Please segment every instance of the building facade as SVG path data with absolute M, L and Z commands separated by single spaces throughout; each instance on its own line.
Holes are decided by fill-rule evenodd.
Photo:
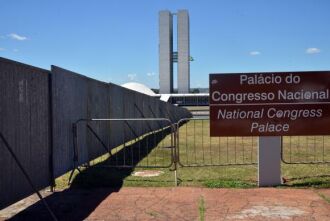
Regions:
M 190 87 L 190 66 L 189 59 L 190 55 L 189 50 L 189 18 L 188 11 L 186 10 L 180 10 L 177 14 L 177 37 L 178 59 L 177 71 L 178 77 L 177 75 L 178 83 L 178 93 L 189 93 Z
M 160 89 L 159 93 L 173 93 L 173 64 L 172 60 L 173 52 L 173 19 L 172 15 L 170 11 L 160 11 L 159 14 L 159 75 Z
M 160 89 L 159 93 L 164 94 L 168 94 L 173 93 L 173 63 L 177 61 L 177 77 L 178 93 L 190 93 L 190 50 L 189 27 L 189 15 L 187 10 L 180 10 L 175 14 L 173 14 L 169 11 L 160 11 L 159 14 L 159 83 Z M 177 23 L 177 52 L 173 52 L 173 15 L 176 15 Z

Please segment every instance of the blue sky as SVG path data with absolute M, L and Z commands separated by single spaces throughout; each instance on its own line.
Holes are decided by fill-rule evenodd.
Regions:
M 330 0 L 324 0 L 137 0 L 55 0 L 0 0 L 0 56 L 47 69 L 53 64 L 103 81 L 121 84 L 132 80 L 143 83 L 150 87 L 158 88 L 158 11 L 166 9 L 174 12 L 180 9 L 188 9 L 190 17 L 191 54 L 195 60 L 191 64 L 191 87 L 208 87 L 208 73 L 286 71 L 330 70 Z

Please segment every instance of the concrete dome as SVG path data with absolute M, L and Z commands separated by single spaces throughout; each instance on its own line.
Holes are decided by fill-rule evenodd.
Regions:
M 121 86 L 131 90 L 133 90 L 147 95 L 152 96 L 156 95 L 151 89 L 144 85 L 140 83 L 133 82 L 129 82 L 127 83 L 126 83 L 122 85 Z

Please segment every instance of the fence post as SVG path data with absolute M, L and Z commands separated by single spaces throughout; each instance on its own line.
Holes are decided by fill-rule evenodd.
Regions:
M 79 168 L 79 164 L 78 147 L 78 137 L 77 132 L 78 134 L 77 127 L 78 121 L 72 124 L 73 142 L 73 168 L 71 172 L 69 177 L 68 184 L 69 185 L 71 184 L 71 180 L 73 177 L 74 173 L 77 168 L 78 172 L 81 172 Z
M 174 178 L 176 188 L 178 185 L 178 177 L 177 173 L 178 165 L 178 128 L 177 123 L 175 123 L 171 125 L 172 135 L 174 139 L 172 139 L 173 144 L 172 144 L 174 147 L 174 152 L 172 152 L 172 156 L 174 165 Z
M 277 186 L 281 184 L 281 136 L 261 136 L 259 137 L 258 154 L 258 181 L 259 187 L 273 186 Z

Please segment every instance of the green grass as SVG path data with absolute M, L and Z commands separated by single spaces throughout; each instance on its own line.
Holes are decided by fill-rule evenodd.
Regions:
M 290 182 L 284 185 L 282 185 L 287 187 L 304 188 L 330 188 L 330 177 L 324 176 L 319 176 L 315 177 L 308 177 L 298 178 L 290 180 Z
M 186 106 L 183 108 L 185 108 L 191 111 L 201 110 L 205 111 L 209 110 L 209 106 Z
M 209 137 L 209 120 L 191 121 L 179 128 L 179 153 L 181 165 L 194 167 L 183 167 L 179 166 L 177 171 L 180 186 L 191 186 L 217 188 L 247 188 L 257 186 L 257 137 Z M 132 141 L 128 142 L 125 147 L 122 145 L 112 150 L 113 157 L 106 154 L 92 161 L 90 165 L 134 165 L 133 169 L 99 168 L 90 167 L 79 173 L 75 172 L 72 187 L 83 187 L 88 188 L 105 186 L 107 187 L 130 186 L 160 187 L 165 186 L 174 186 L 174 172 L 166 166 L 171 164 L 172 140 L 170 135 L 162 134 L 163 136 L 149 138 L 142 136 L 140 142 Z M 283 137 L 284 153 L 284 161 L 289 162 L 301 162 L 330 161 L 330 136 L 302 136 L 298 137 Z M 282 175 L 288 182 L 283 185 L 287 187 L 330 188 L 330 164 L 322 164 L 318 165 L 306 164 L 295 165 L 282 163 Z M 135 171 L 145 170 L 149 166 L 156 166 L 165 168 L 148 168 L 152 170 L 160 170 L 165 173 L 157 177 L 144 178 L 130 175 Z M 58 189 L 67 188 L 68 173 L 56 180 Z M 229 165 L 231 164 L 255 164 L 251 165 Z M 150 144 L 156 144 L 154 148 L 149 148 Z
M 329 198 L 323 194 L 322 193 L 318 193 L 318 195 L 328 203 L 330 204 L 330 198 Z
M 204 182 L 204 186 L 210 188 L 249 188 L 256 187 L 256 184 L 254 183 L 241 181 L 229 180 L 209 180 Z
M 205 202 L 203 196 L 201 196 L 199 202 L 199 219 L 200 221 L 204 221 L 205 219 L 205 211 L 206 213 Z
M 156 218 L 160 215 L 156 212 L 154 211 L 146 211 L 146 215 L 147 214 L 155 218 Z

